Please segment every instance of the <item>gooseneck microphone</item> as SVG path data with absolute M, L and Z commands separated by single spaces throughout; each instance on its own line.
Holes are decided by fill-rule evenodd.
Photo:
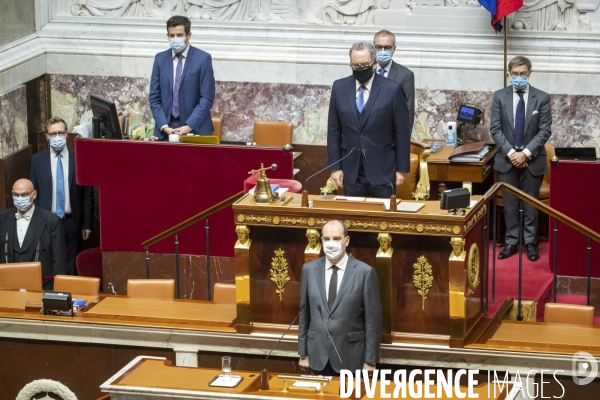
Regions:
M 322 314 L 321 305 L 318 305 L 317 307 L 321 317 L 321 319 L 327 333 L 328 337 L 332 344 L 337 355 L 341 365 L 341 369 L 343 369 L 343 362 L 337 349 L 323 318 Z
M 351 155 L 357 148 L 355 147 L 353 147 L 348 154 L 343 157 L 339 160 L 331 164 L 320 170 L 314 174 L 308 177 L 305 181 L 304 186 L 306 186 L 306 183 L 311 179 L 322 172 L 328 169 L 334 165 L 342 161 Z
M 266 368 L 267 361 L 269 357 L 274 350 L 288 332 L 296 321 L 304 308 L 304 305 L 302 305 L 298 313 L 292 322 L 281 336 L 267 355 L 265 359 L 263 369 L 261 373 L 261 390 L 269 390 L 269 385 L 268 372 Z
M 368 160 L 365 149 L 362 149 L 362 153 L 364 158 L 376 171 L 390 186 L 392 190 L 392 193 L 394 193 L 394 187 L 392 183 Z

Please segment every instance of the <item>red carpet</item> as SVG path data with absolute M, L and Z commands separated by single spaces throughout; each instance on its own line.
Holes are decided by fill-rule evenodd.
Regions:
M 527 259 L 525 247 L 523 245 L 523 261 L 522 300 L 534 300 L 538 302 L 537 313 L 537 320 L 542 322 L 543 318 L 544 303 L 552 301 L 553 287 L 553 274 L 548 269 L 549 246 L 547 242 L 541 242 L 539 246 L 540 259 L 536 262 L 532 262 Z M 507 259 L 498 261 L 497 256 L 503 248 L 498 247 L 496 253 L 496 277 L 495 304 L 492 303 L 492 254 L 493 246 L 490 242 L 490 263 L 488 299 L 488 317 L 491 317 L 502 304 L 507 297 L 518 298 L 518 282 L 519 260 L 518 253 Z

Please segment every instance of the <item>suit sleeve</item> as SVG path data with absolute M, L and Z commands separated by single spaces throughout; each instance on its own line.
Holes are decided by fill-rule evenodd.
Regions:
M 393 121 L 396 146 L 396 172 L 407 173 L 410 171 L 410 150 L 411 130 L 409 124 L 409 116 L 407 104 L 402 90 L 401 85 L 397 85 L 394 93 L 393 106 L 392 110 L 393 114 Z
M 373 268 L 369 268 L 369 272 L 367 273 L 363 296 L 364 300 L 365 320 L 365 363 L 375 363 L 379 362 L 380 345 L 382 325 L 382 315 L 379 288 L 379 283 L 376 272 Z
M 29 179 L 32 183 L 35 191 L 36 190 L 39 192 L 39 191 L 35 169 L 34 157 L 31 158 L 30 167 L 30 174 Z M 38 195 L 34 201 L 34 203 L 37 207 L 38 203 L 39 193 L 38 194 Z
M 169 125 L 163 107 L 162 103 L 161 90 L 160 84 L 161 76 L 160 64 L 158 60 L 158 56 L 156 56 L 154 62 L 152 72 L 150 85 L 149 100 L 150 105 L 155 122 L 155 126 L 159 128 L 165 125 Z
M 300 356 L 308 356 L 307 343 L 307 336 L 310 324 L 310 306 L 308 296 L 307 269 L 303 265 L 301 280 L 301 299 L 300 306 L 301 308 L 299 320 L 298 335 L 298 352 Z
M 403 85 L 405 93 L 406 99 L 407 104 L 409 112 L 409 128 L 412 134 L 412 129 L 414 125 L 415 113 L 415 91 L 414 72 L 410 71 Z
M 52 258 L 52 275 L 54 276 L 60 274 L 67 274 L 66 261 L 65 247 L 64 236 L 62 229 L 62 225 L 60 221 L 57 216 L 57 219 L 48 224 L 50 231 L 51 238 Z
M 552 115 L 551 113 L 550 96 L 546 94 L 545 97 L 540 104 L 539 111 L 540 114 L 539 119 L 538 132 L 529 143 L 525 146 L 531 153 L 532 157 L 536 157 L 549 139 L 551 135 Z
M 198 103 L 190 116 L 186 121 L 187 125 L 193 128 L 193 130 L 199 133 L 206 133 L 208 132 L 199 132 L 201 124 L 206 118 L 210 118 L 210 110 L 213 104 L 215 95 L 215 82 L 211 56 L 207 53 L 200 70 L 200 81 L 199 86 L 200 98 Z
M 93 230 L 94 207 L 95 203 L 94 194 L 94 190 L 93 186 L 83 186 L 83 221 L 82 228 L 84 229 Z
M 342 158 L 341 139 L 342 141 L 342 131 L 341 124 L 337 110 L 336 99 L 336 85 L 335 82 L 332 88 L 329 109 L 328 118 L 327 141 L 328 165 L 334 163 Z M 330 168 L 331 172 L 343 169 L 341 163 L 337 163 Z
M 499 151 L 503 157 L 507 157 L 509 151 L 513 149 L 512 145 L 506 138 L 503 131 L 502 114 L 502 104 L 500 97 L 503 92 L 498 91 L 494 95 L 492 105 L 492 109 L 490 125 L 490 133 Z

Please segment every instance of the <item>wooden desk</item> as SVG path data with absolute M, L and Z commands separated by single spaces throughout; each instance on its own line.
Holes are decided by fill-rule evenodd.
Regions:
M 286 393 L 282 392 L 283 382 L 277 378 L 277 374 L 270 374 L 270 391 L 260 391 L 260 372 L 232 371 L 232 374 L 245 377 L 238 386 L 232 389 L 212 387 L 207 384 L 222 371 L 215 369 L 176 367 L 163 359 L 140 356 L 135 359 L 115 375 L 100 386 L 102 391 L 110 393 L 111 400 L 128 399 L 150 399 L 167 397 L 171 399 L 186 399 L 190 398 L 215 400 L 219 398 L 252 399 L 323 399 L 328 400 L 339 399 L 340 387 L 339 377 L 334 377 L 324 388 L 325 395 L 320 395 L 306 391 L 291 390 Z M 502 390 L 498 389 L 495 396 L 492 387 L 488 398 L 488 382 L 477 385 L 473 390 L 480 399 L 505 399 L 510 388 L 505 386 Z M 380 382 L 377 382 L 373 399 L 382 399 Z M 395 387 L 392 379 L 391 385 L 386 387 L 385 393 L 391 395 Z M 455 395 L 448 398 L 442 390 L 442 397 L 434 397 L 438 399 L 456 399 Z M 430 393 L 437 393 L 436 386 L 430 386 Z M 363 387 L 360 398 L 368 398 Z M 406 399 L 413 399 L 408 390 Z M 460 387 L 463 393 L 467 392 L 467 387 Z M 285 374 L 293 376 L 300 376 L 293 374 Z
M 0 290 L 0 311 L 8 312 L 12 311 L 21 312 L 25 311 L 27 302 L 31 302 L 42 303 L 43 292 L 25 292 L 10 290 Z M 89 303 L 94 301 L 98 298 L 94 296 L 72 295 L 73 298 L 85 300 Z
M 496 147 L 492 148 L 481 162 L 465 163 L 454 163 L 449 161 L 448 158 L 456 146 L 444 144 L 441 150 L 430 155 L 427 162 L 430 181 L 438 181 L 438 194 L 447 189 L 446 182 L 463 182 L 467 181 L 475 183 L 482 183 L 493 171 L 493 160 L 496 153 Z
M 319 230 L 331 219 L 342 220 L 351 232 L 350 254 L 375 268 L 379 277 L 383 318 L 383 342 L 399 341 L 461 346 L 485 314 L 486 286 L 480 283 L 485 281 L 485 239 L 486 207 L 478 204 L 465 215 L 452 215 L 439 208 L 439 202 L 431 201 L 417 213 L 347 210 L 334 209 L 335 203 L 329 208 L 302 208 L 300 194 L 290 194 L 291 201 L 266 205 L 254 203 L 250 194 L 233 204 L 236 223 L 250 228 L 250 248 L 235 248 L 236 290 L 238 311 L 236 327 L 240 333 L 283 330 L 299 311 L 301 269 L 305 261 L 316 258 L 318 254 L 306 254 L 308 229 Z M 380 233 L 390 235 L 392 255 L 385 260 L 377 255 L 379 244 L 377 238 Z M 283 293 L 276 292 L 277 287 L 272 280 L 272 268 L 283 268 L 290 280 L 282 285 Z M 465 241 L 461 260 L 451 260 L 451 238 Z M 419 271 L 430 267 L 431 271 L 423 273 L 432 279 L 431 285 L 419 294 Z M 322 196 L 310 196 L 312 200 Z M 472 265 L 468 266 L 469 257 Z

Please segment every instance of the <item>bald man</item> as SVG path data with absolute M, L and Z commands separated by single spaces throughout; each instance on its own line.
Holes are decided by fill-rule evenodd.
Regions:
M 64 237 L 59 217 L 52 213 L 34 205 L 37 193 L 34 189 L 32 182 L 26 179 L 19 179 L 13 186 L 12 191 L 14 207 L 4 210 L 0 212 L 0 263 L 11 263 L 41 261 L 43 277 L 52 277 L 58 274 L 66 274 L 65 250 Z M 43 290 L 52 290 L 54 282 L 50 279 L 43 279 Z

